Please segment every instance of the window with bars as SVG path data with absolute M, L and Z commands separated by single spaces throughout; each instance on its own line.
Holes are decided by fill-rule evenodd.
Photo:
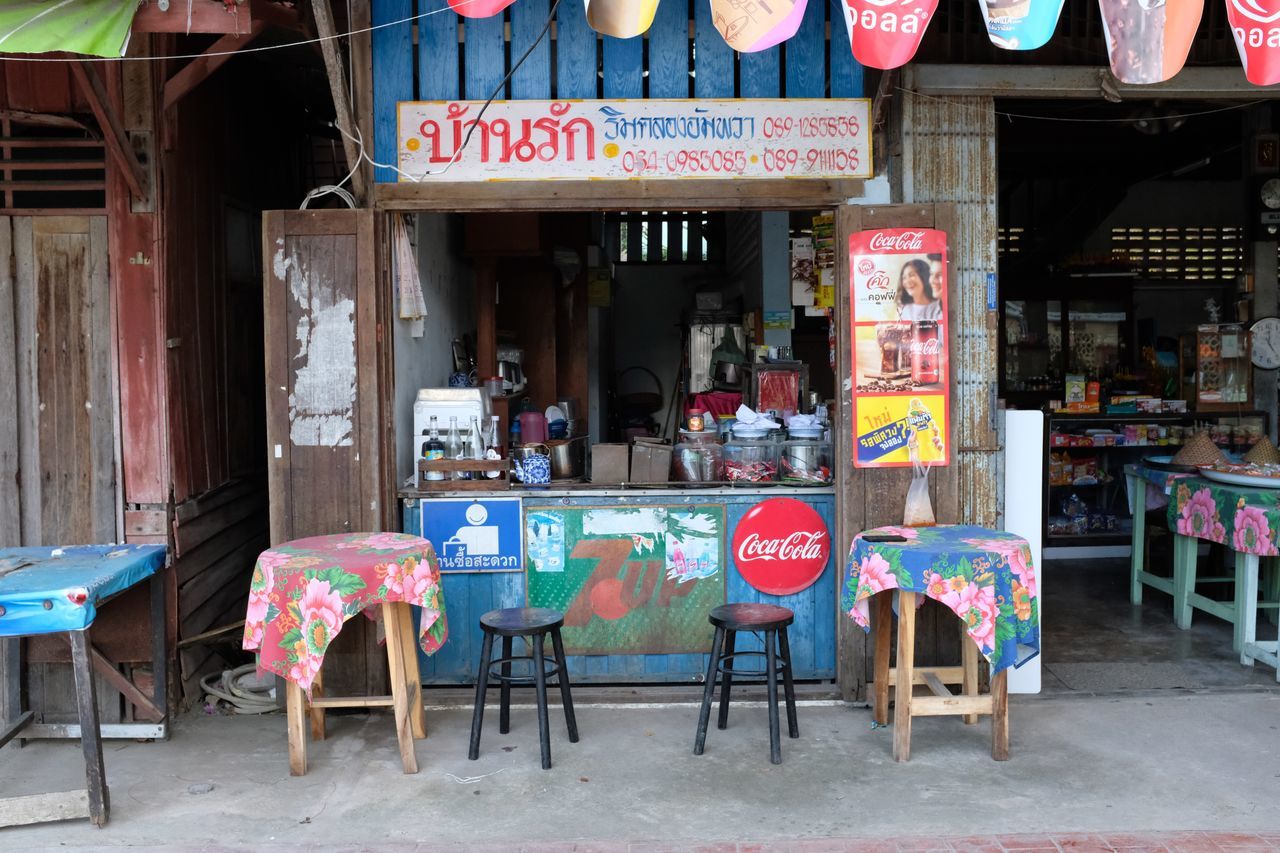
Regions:
M 675 212 L 629 211 L 607 216 L 606 223 L 617 248 L 617 262 L 624 263 L 717 263 L 724 260 L 724 213 L 708 212 Z
M 1021 254 L 1023 247 L 1024 228 L 1015 226 L 1002 226 L 998 228 L 997 241 L 997 250 L 999 255 L 1008 255 Z
M 1213 282 L 1232 281 L 1245 273 L 1245 230 L 1243 226 L 1124 226 L 1112 228 L 1110 254 L 1113 261 L 1137 272 L 1142 278 Z
M 52 210 L 86 212 L 97 212 L 105 208 L 105 191 L 106 169 L 104 143 L 75 120 L 61 117 L 43 117 L 38 121 L 24 122 L 5 115 L 0 117 L 0 203 L 4 213 L 32 213 Z

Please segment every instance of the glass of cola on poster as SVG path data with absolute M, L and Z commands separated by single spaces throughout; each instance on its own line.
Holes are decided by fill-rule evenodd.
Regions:
M 941 342 L 939 331 L 939 325 L 936 321 L 927 320 L 914 323 L 914 332 L 911 344 L 911 377 L 914 383 L 920 385 L 937 384 L 940 380 L 940 369 L 939 362 Z
M 876 328 L 876 336 L 881 356 L 880 373 L 883 377 L 890 378 L 902 371 L 905 359 L 904 346 L 907 342 L 903 339 L 909 334 L 909 327 L 900 323 L 877 323 Z

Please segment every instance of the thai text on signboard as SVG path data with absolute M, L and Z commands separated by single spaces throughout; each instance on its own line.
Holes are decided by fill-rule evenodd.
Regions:
M 433 545 L 441 572 L 517 571 L 523 567 L 523 531 L 520 497 L 474 499 L 434 499 L 421 501 L 421 535 Z
M 482 102 L 403 102 L 398 105 L 398 165 L 401 181 L 462 181 L 661 178 L 863 178 L 872 176 L 869 103 L 866 99 L 721 100 L 509 101 L 492 103 L 481 117 Z

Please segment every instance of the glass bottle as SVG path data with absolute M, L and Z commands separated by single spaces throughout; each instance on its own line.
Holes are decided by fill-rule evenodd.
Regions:
M 437 417 L 433 415 L 430 419 L 429 424 L 428 439 L 423 445 L 423 458 L 429 461 L 439 461 L 445 458 L 445 446 L 440 440 Z M 426 479 L 432 481 L 441 481 L 446 479 L 444 471 L 430 470 L 426 474 Z
M 452 461 L 460 460 L 463 456 L 463 448 L 458 429 L 456 416 L 450 416 L 449 425 L 445 440 L 445 458 Z M 450 479 L 457 480 L 469 479 L 466 471 L 453 471 Z
M 480 461 L 485 460 L 485 448 L 484 439 L 480 427 L 478 417 L 473 415 L 470 420 L 469 446 L 466 454 L 468 458 Z M 477 474 L 472 478 L 478 478 L 481 476 Z
M 502 449 L 499 440 L 499 416 L 492 414 L 485 441 L 486 451 L 486 457 L 495 460 L 502 459 Z M 488 471 L 485 475 L 492 480 L 501 477 L 501 471 Z

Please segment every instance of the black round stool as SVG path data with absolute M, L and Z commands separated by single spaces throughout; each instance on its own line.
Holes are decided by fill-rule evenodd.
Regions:
M 787 627 L 794 622 L 794 612 L 781 606 L 758 603 L 738 603 L 719 606 L 711 611 L 709 620 L 715 629 L 694 747 L 694 755 L 703 754 L 717 674 L 721 675 L 721 691 L 717 727 L 723 730 L 727 725 L 731 686 L 735 678 L 741 679 L 762 680 L 767 684 L 771 763 L 781 764 L 777 682 L 778 669 L 782 669 L 789 733 L 790 738 L 799 738 Z M 736 633 L 740 631 L 764 632 L 764 651 L 735 652 Z M 764 657 L 765 670 L 742 670 L 734 666 L 735 658 Z
M 549 729 L 546 684 L 548 676 L 556 676 L 560 688 L 570 742 L 578 742 L 579 738 L 572 702 L 564 650 L 560 632 L 565 617 L 559 611 L 545 608 L 509 608 L 490 611 L 481 617 L 480 624 L 484 634 L 477 684 L 468 758 L 475 761 L 478 757 L 485 702 L 489 678 L 497 678 L 501 683 L 500 732 L 506 734 L 509 730 L 510 690 L 512 684 L 536 686 L 542 769 L 551 769 Z M 532 650 L 532 655 L 513 656 L 513 638 L 517 636 L 527 637 Z M 532 676 L 512 676 L 511 663 L 516 660 L 532 660 Z M 544 660 L 544 641 L 547 634 L 551 634 L 555 660 L 549 667 Z M 496 660 L 491 660 L 494 635 L 502 637 L 502 656 Z M 492 673 L 493 666 L 500 666 L 500 672 Z

